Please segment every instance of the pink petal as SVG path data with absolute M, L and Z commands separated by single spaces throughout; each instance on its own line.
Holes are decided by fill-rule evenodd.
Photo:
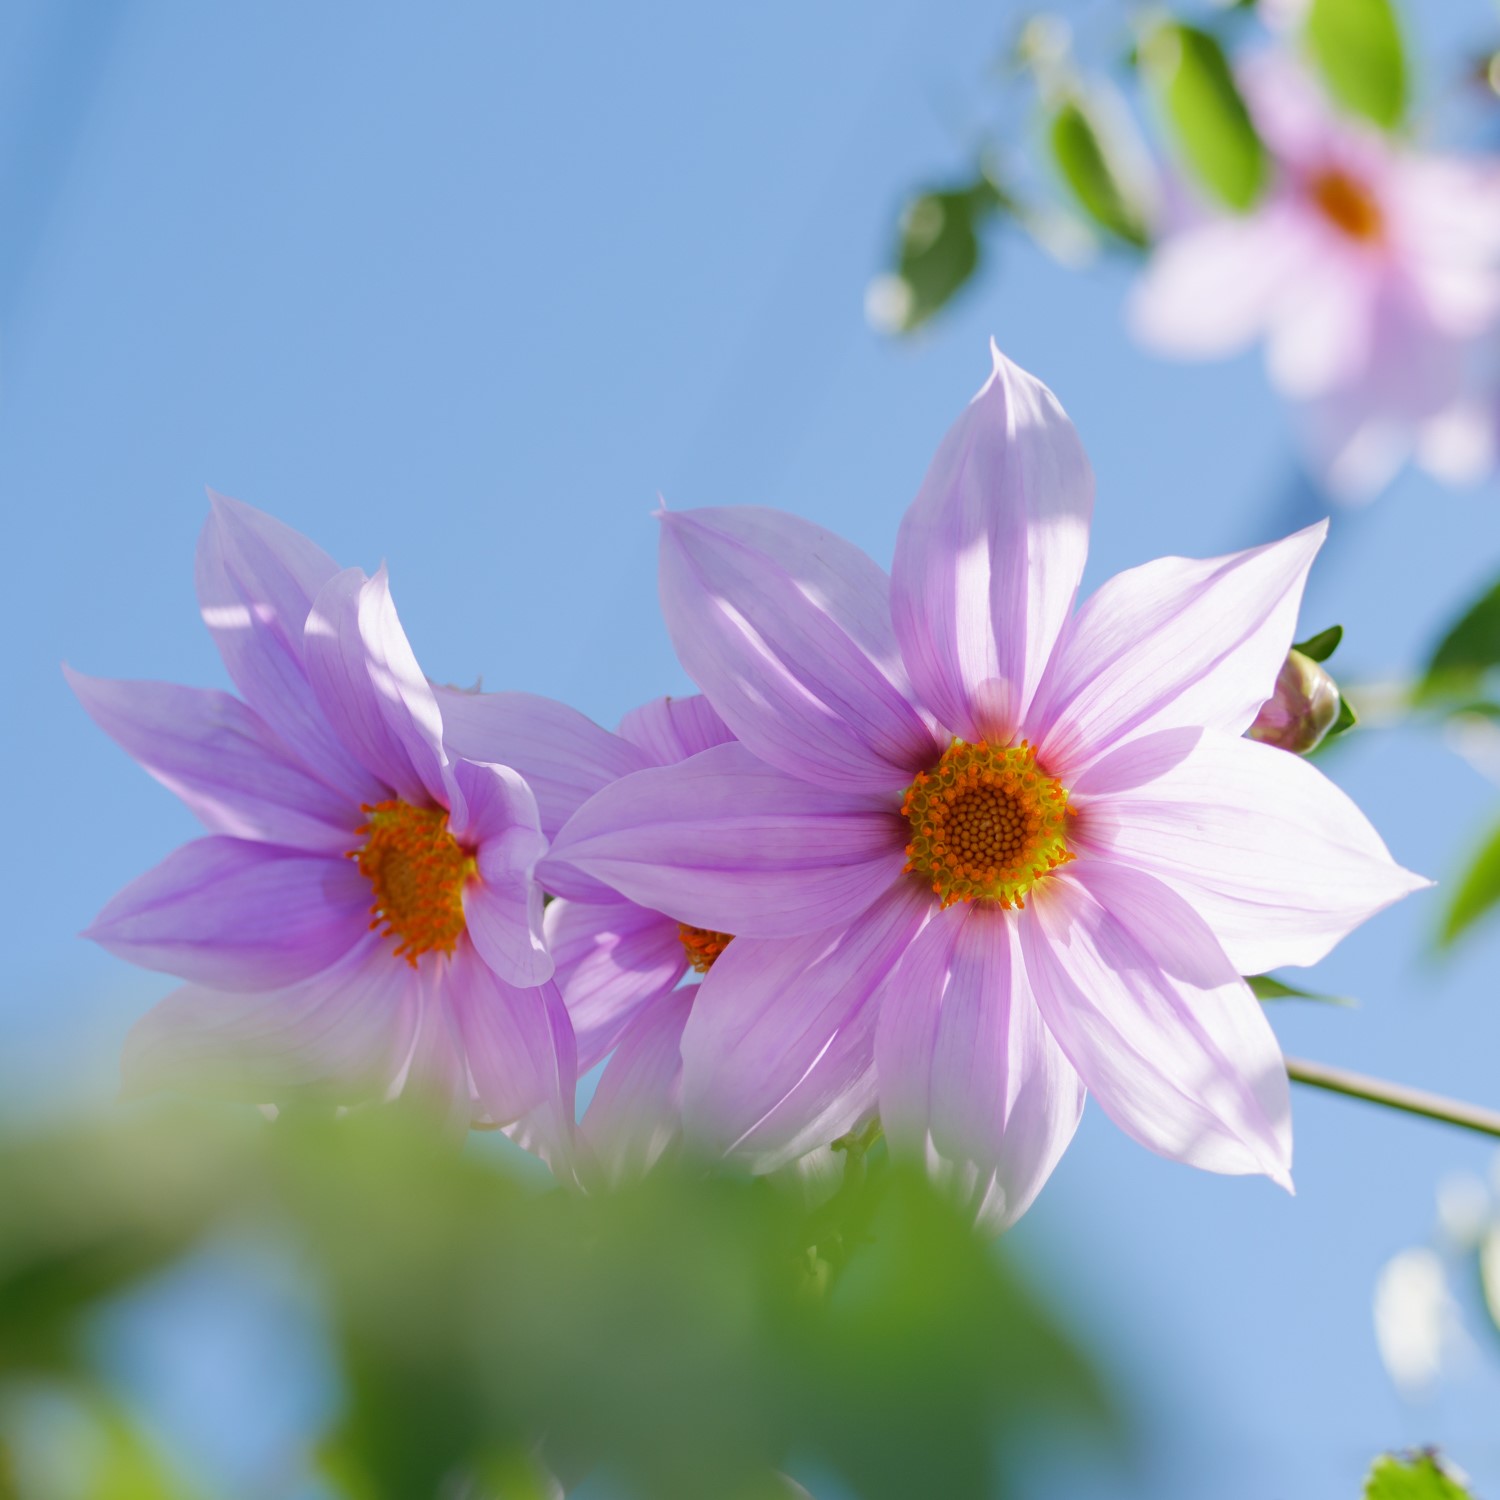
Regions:
M 931 895 L 913 882 L 901 881 L 851 925 L 788 941 L 733 940 L 718 959 L 701 986 L 683 1038 L 685 1115 L 688 1134 L 716 1151 L 748 1158 L 758 1171 L 769 1171 L 847 1131 L 873 1103 L 874 998 L 884 979 L 935 907 Z
M 243 697 L 298 761 L 357 805 L 380 798 L 379 785 L 339 740 L 325 718 L 308 680 L 303 654 L 303 630 L 316 593 L 338 572 L 337 565 L 305 537 L 253 508 L 211 493 L 212 511 L 200 537 L 197 558 L 197 587 L 203 614 L 231 676 Z
M 1331 244 L 1320 257 L 1310 258 L 1293 284 L 1283 291 L 1271 316 L 1266 354 L 1271 385 L 1290 398 L 1304 400 L 1325 395 L 1360 377 L 1375 353 L 1375 323 L 1382 270 L 1362 254 L 1339 253 L 1340 247 Z
M 430 958 L 420 963 L 406 998 L 405 1019 L 412 1044 L 390 1095 L 404 1107 L 415 1109 L 456 1136 L 465 1134 L 471 1121 L 483 1118 L 484 1108 L 475 1095 L 451 990 L 449 970 L 444 962 Z
M 928 1159 L 972 1207 L 978 1220 L 994 1233 L 1010 1227 L 1029 1207 L 1076 1132 L 1085 1097 L 1082 1083 L 1042 1021 L 1021 960 L 1015 921 L 998 909 L 960 905 L 943 912 L 927 925 L 885 982 L 876 1034 L 876 1062 L 882 1123 L 893 1151 Z
M 607 1185 L 616 1186 L 644 1175 L 680 1139 L 682 1086 L 681 1040 L 697 991 L 690 988 L 660 995 L 638 1012 L 621 1037 L 602 1075 L 580 1129 Z
M 868 795 L 827 791 L 764 764 L 738 742 L 715 747 L 677 765 L 646 770 L 616 782 L 597 795 L 564 827 L 539 873 L 544 885 L 557 865 L 572 864 L 640 904 L 696 926 L 754 936 L 781 937 L 817 931 L 852 919 L 888 888 L 903 868 L 906 820 Z
M 402 799 L 415 805 L 450 805 L 451 786 L 444 776 L 447 758 L 443 748 L 443 724 L 434 694 L 417 664 L 391 601 L 384 568 L 371 579 L 355 568 L 336 575 L 320 590 L 306 624 L 304 647 L 310 679 L 325 716 L 359 761 Z
M 908 783 L 914 770 L 936 758 L 933 734 L 914 707 L 890 625 L 887 577 L 853 545 L 808 522 L 770 510 L 742 507 L 663 513 L 660 578 L 663 611 L 680 661 L 736 735 L 767 762 L 790 774 L 842 791 L 895 790 Z
M 1306 760 L 1275 748 L 1221 734 L 1205 733 L 1191 754 L 1153 780 L 1086 801 L 1078 819 L 1080 841 L 1109 861 L 1139 867 L 1171 883 L 1205 920 L 1240 974 L 1257 974 L 1286 965 L 1309 965 L 1321 959 L 1347 934 L 1379 910 L 1429 883 L 1396 865 L 1369 821 L 1342 791 Z
M 536 864 L 547 848 L 540 830 L 535 799 L 521 775 L 507 767 L 459 760 L 450 767 L 464 804 L 463 815 L 450 818 L 450 830 L 464 845 L 475 848 L 479 879 L 465 885 L 462 898 L 469 935 L 483 958 L 508 983 L 523 986 L 539 985 L 552 977 L 553 963 L 542 936 L 543 892 L 533 877 Z
M 354 831 L 362 820 L 357 805 L 308 773 L 288 753 L 255 712 L 228 694 L 156 682 L 114 681 L 84 676 L 64 666 L 66 678 L 92 719 L 158 780 L 176 793 L 212 832 L 326 852 L 344 852 L 357 842 Z
M 615 896 L 609 902 L 591 903 L 557 899 L 546 908 L 545 937 L 556 964 L 556 978 L 577 1037 L 580 1071 L 588 1070 L 613 1049 L 622 1033 L 642 1007 L 678 986 L 688 969 L 677 921 Z
M 1152 1151 L 1205 1169 L 1230 1174 L 1263 1173 L 1290 1190 L 1291 1133 L 1288 1084 L 1279 1048 L 1261 1007 L 1223 953 L 1209 929 L 1181 897 L 1150 876 L 1097 862 L 1080 862 L 1036 888 L 1019 924 L 1025 968 L 1044 1021 L 1100 1105 L 1121 1128 Z
M 445 993 L 457 1023 L 480 1107 L 488 1122 L 502 1126 L 526 1117 L 552 1122 L 547 1133 L 554 1147 L 570 1155 L 577 1063 L 573 1034 L 557 987 L 550 982 L 533 988 L 508 985 L 467 944 L 460 943 L 443 977 Z
M 477 761 L 511 766 L 522 774 L 536 797 L 543 831 L 550 839 L 587 798 L 613 781 L 651 763 L 634 745 L 597 725 L 576 710 L 544 697 L 520 692 L 480 693 L 439 686 L 433 689 L 442 717 L 444 740 L 451 754 Z
M 1075 429 L 1045 385 L 1006 360 L 993 345 L 994 373 L 944 439 L 898 535 L 892 587 L 892 613 L 902 654 L 921 699 L 946 727 L 967 740 L 1008 739 L 1022 719 L 1074 600 L 1085 559 L 1093 498 L 1093 476 Z
M 665 765 L 675 763 L 714 746 L 732 740 L 734 735 L 706 698 L 702 694 L 683 697 L 664 697 L 653 700 L 629 712 L 620 723 L 619 734 L 642 751 L 651 765 Z
M 408 995 L 417 984 L 415 970 L 391 956 L 388 946 L 372 934 L 364 937 L 336 964 L 311 979 L 284 989 L 248 994 L 187 986 L 172 993 L 137 1022 L 126 1039 L 122 1061 L 124 1090 L 130 1096 L 166 1089 L 265 1103 L 310 1097 L 341 1106 L 385 1095 L 410 1047 Z
M 256 842 L 216 836 L 186 844 L 113 897 L 85 935 L 120 958 L 214 988 L 241 991 L 280 989 L 316 975 L 345 955 L 368 929 L 371 888 L 352 862 L 341 857 L 306 854 Z
M 1091 596 L 1065 634 L 1027 726 L 1044 765 L 1066 779 L 1118 744 L 1152 731 L 1181 726 L 1210 726 L 1236 735 L 1248 728 L 1271 691 L 1291 643 L 1307 571 L 1327 529 L 1324 521 L 1277 543 L 1203 562 L 1166 557 L 1116 575 Z

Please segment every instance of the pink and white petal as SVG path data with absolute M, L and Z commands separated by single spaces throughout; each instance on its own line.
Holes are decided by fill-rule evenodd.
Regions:
M 788 941 L 758 941 L 736 937 L 720 955 L 701 986 L 683 1037 L 685 1124 L 690 1144 L 699 1143 L 716 1153 L 748 1159 L 757 1171 L 770 1171 L 848 1131 L 874 1103 L 875 997 L 885 978 L 935 908 L 930 892 L 904 879 L 850 925 Z
M 1359 504 L 1373 499 L 1391 483 L 1411 453 L 1413 434 L 1408 424 L 1380 413 L 1366 391 L 1358 387 L 1318 401 L 1305 403 L 1295 409 L 1297 431 L 1303 459 L 1310 473 L 1330 496 L 1344 503 Z
M 1321 959 L 1347 934 L 1378 911 L 1429 882 L 1398 866 L 1365 816 L 1337 786 L 1306 760 L 1264 744 L 1207 732 L 1191 753 L 1153 781 L 1088 801 L 1078 816 L 1079 846 L 1113 862 L 1138 867 L 1170 883 L 1206 921 L 1239 973 L 1256 974 L 1289 965 L 1310 965 Z
M 956 906 L 932 919 L 888 978 L 880 997 L 875 1052 L 881 1119 L 893 1151 L 914 1156 L 955 1190 L 985 1228 L 996 1234 L 1010 1227 L 1030 1206 L 1075 1133 L 1085 1101 L 1083 1084 L 1041 1019 L 1019 951 L 1017 924 L 1009 914 L 985 907 Z
M 1382 267 L 1362 253 L 1343 253 L 1340 245 L 1330 243 L 1323 254 L 1309 260 L 1293 283 L 1282 290 L 1270 315 L 1266 353 L 1268 376 L 1273 387 L 1292 400 L 1320 398 L 1359 379 L 1374 355 Z
M 892 803 L 868 795 L 827 791 L 765 764 L 738 742 L 715 747 L 676 765 L 645 770 L 615 782 L 591 799 L 566 825 L 537 873 L 545 886 L 554 867 L 571 864 L 639 904 L 700 927 L 758 937 L 783 937 L 815 932 L 851 920 L 887 889 L 903 868 L 907 825 Z
M 391 955 L 388 943 L 369 933 L 337 963 L 314 978 L 283 989 L 257 993 L 229 992 L 190 985 L 173 992 L 138 1021 L 127 1036 L 122 1057 L 123 1089 L 128 1098 L 163 1089 L 261 1103 L 313 1098 L 332 1105 L 350 1105 L 385 1096 L 410 1048 L 408 995 L 416 985 L 415 971 Z
M 547 908 L 544 923 L 545 938 L 556 965 L 556 979 L 574 1028 L 581 1072 L 587 1071 L 612 1050 L 641 1008 L 678 986 L 688 968 L 677 921 L 618 897 L 599 903 L 554 900 Z
M 912 701 L 889 620 L 889 580 L 863 552 L 833 534 L 793 516 L 761 508 L 739 507 L 662 513 L 660 591 L 666 622 L 681 663 L 736 735 L 767 762 L 794 776 L 841 791 L 893 791 L 908 783 L 914 770 L 936 758 L 936 740 Z
M 543 831 L 550 839 L 587 798 L 614 780 L 650 765 L 649 758 L 627 740 L 605 730 L 571 707 L 541 696 L 521 692 L 482 693 L 434 685 L 433 691 L 442 716 L 444 740 L 451 755 L 513 767 L 523 776 L 536 797 Z
M 992 343 L 994 373 L 945 437 L 899 530 L 892 583 L 892 614 L 904 661 L 921 699 L 945 726 L 967 740 L 1008 739 L 1020 724 L 1074 602 L 1086 555 L 1093 500 L 1093 476 L 1076 431 L 1049 389 L 1006 359 Z
M 1492 475 L 1500 464 L 1500 393 L 1490 389 L 1481 395 L 1465 397 L 1422 425 L 1418 435 L 1416 461 L 1420 467 L 1443 483 L 1457 487 L 1472 486 Z
M 1292 642 L 1306 574 L 1327 530 L 1323 521 L 1279 542 L 1205 561 L 1165 557 L 1114 576 L 1089 599 L 1065 633 L 1027 727 L 1044 765 L 1066 780 L 1117 745 L 1150 732 L 1182 726 L 1210 726 L 1236 735 L 1248 728 L 1271 691 Z
M 252 507 L 210 492 L 212 510 L 201 534 L 196 558 L 196 581 L 203 617 L 214 637 L 229 674 L 243 696 L 297 760 L 356 805 L 380 798 L 379 785 L 337 737 L 322 713 L 307 676 L 303 653 L 303 631 L 316 594 L 338 571 L 337 565 L 306 537 Z
M 412 1043 L 389 1097 L 403 1108 L 411 1108 L 455 1137 L 465 1134 L 471 1122 L 484 1114 L 471 1077 L 455 1006 L 449 993 L 448 968 L 433 959 L 419 964 L 405 1000 L 405 1023 Z
M 449 806 L 452 784 L 444 775 L 447 759 L 443 746 L 443 722 L 433 691 L 418 667 L 391 600 L 384 567 L 371 579 L 355 568 L 340 573 L 321 589 L 305 624 L 304 647 L 309 676 L 321 708 L 341 739 L 368 770 L 410 804 Z
M 214 835 L 183 846 L 112 898 L 84 935 L 125 960 L 214 988 L 243 991 L 279 989 L 312 977 L 342 958 L 369 929 L 370 885 L 346 858 L 304 853 L 256 842 Z
M 689 988 L 659 995 L 637 1013 L 621 1037 L 601 1076 L 580 1128 L 604 1183 L 615 1187 L 643 1176 L 681 1138 L 682 1069 L 681 1040 L 697 991 Z
M 442 981 L 459 1029 L 479 1104 L 487 1121 L 504 1126 L 527 1117 L 551 1124 L 542 1130 L 554 1148 L 566 1153 L 571 1139 L 577 1071 L 575 1039 L 560 995 L 552 982 L 532 987 L 510 986 L 493 971 L 468 944 L 459 943 Z
M 1301 272 L 1306 255 L 1306 232 L 1285 203 L 1274 203 L 1255 216 L 1212 219 L 1177 232 L 1157 246 L 1131 295 L 1127 315 L 1132 334 L 1143 346 L 1177 359 L 1208 359 L 1225 357 L 1251 345 L 1264 333 L 1280 296 Z
M 227 693 L 156 682 L 107 680 L 85 676 L 64 665 L 65 677 L 90 717 L 156 779 L 175 792 L 212 832 L 324 852 L 343 852 L 352 847 L 362 818 L 357 805 L 308 773 L 285 749 L 255 712 Z
M 458 760 L 449 770 L 461 794 L 462 809 L 448 821 L 452 835 L 476 852 L 478 879 L 465 884 L 462 897 L 468 932 L 480 954 L 508 983 L 523 986 L 539 985 L 552 977 L 553 965 L 542 934 L 543 892 L 533 877 L 536 864 L 547 848 L 539 826 L 535 799 L 523 778 L 509 767 Z
M 1263 1173 L 1290 1190 L 1291 1131 L 1288 1083 L 1280 1050 L 1262 1009 L 1201 918 L 1168 886 L 1143 873 L 1099 862 L 1080 862 L 1036 887 L 1019 923 L 1025 968 L 1044 1021 L 1100 1106 L 1129 1135 L 1155 1152 L 1207 1170 L 1230 1174 Z
M 735 736 L 704 695 L 697 694 L 684 697 L 663 696 L 626 713 L 619 726 L 619 735 L 640 749 L 652 765 L 665 765 L 675 763 L 714 746 L 732 740 Z

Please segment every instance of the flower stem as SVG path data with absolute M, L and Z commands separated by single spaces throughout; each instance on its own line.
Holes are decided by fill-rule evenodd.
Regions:
M 1379 1105 L 1447 1123 L 1495 1137 L 1500 1137 L 1500 1112 L 1324 1064 L 1287 1057 L 1285 1061 L 1288 1077 L 1294 1081 Z

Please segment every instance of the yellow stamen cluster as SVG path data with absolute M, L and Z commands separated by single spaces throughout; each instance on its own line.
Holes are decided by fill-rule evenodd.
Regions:
M 732 935 L 680 923 L 678 930 L 679 939 L 686 953 L 690 967 L 699 973 L 707 973 L 732 939 Z
M 945 907 L 960 901 L 986 900 L 1007 908 L 1024 906 L 1024 897 L 1039 879 L 1074 857 L 1066 842 L 1066 821 L 1072 813 L 1064 787 L 1037 767 L 1035 751 L 1026 741 L 1005 748 L 955 739 L 931 772 L 920 773 L 905 794 L 902 809 L 912 828 L 905 869 L 924 878 Z
M 443 809 L 419 807 L 396 799 L 361 807 L 369 820 L 355 831 L 367 839 L 361 847 L 348 853 L 371 884 L 375 898 L 370 925 L 400 939 L 394 951 L 415 968 L 419 957 L 432 950 L 451 954 L 466 925 L 461 896 L 466 883 L 477 876 L 477 860 L 449 831 Z
M 1357 178 L 1337 168 L 1328 168 L 1313 177 L 1309 186 L 1310 197 L 1321 213 L 1348 237 L 1364 243 L 1374 243 L 1383 239 L 1385 226 L 1382 208 L 1370 189 Z

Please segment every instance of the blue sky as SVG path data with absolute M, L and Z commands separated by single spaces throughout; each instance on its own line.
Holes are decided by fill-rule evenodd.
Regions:
M 1088 583 L 1161 553 L 1204 555 L 1265 541 L 1327 511 L 1298 473 L 1257 361 L 1171 367 L 1132 348 L 1119 318 L 1129 267 L 1065 271 L 1016 239 L 993 244 L 993 274 L 923 339 L 897 346 L 866 327 L 863 288 L 884 257 L 903 189 L 966 166 L 987 67 L 1009 25 L 1009 7 L 951 3 L 615 7 L 194 5 L 123 0 L 17 0 L 0 18 L 0 481 L 12 551 L 0 607 L 14 686 L 4 756 L 10 857 L 1 862 L 11 982 L 0 998 L 0 1087 L 55 1108 L 108 1097 L 120 1037 L 170 981 L 129 970 L 74 937 L 116 888 L 195 832 L 190 817 L 89 724 L 62 684 L 62 659 L 90 673 L 222 684 L 224 675 L 195 612 L 191 561 L 207 484 L 279 514 L 347 564 L 389 561 L 397 606 L 432 677 L 551 693 L 610 723 L 641 699 L 686 688 L 655 609 L 653 509 L 659 492 L 675 505 L 756 502 L 789 508 L 848 534 L 883 562 L 937 440 L 988 371 L 987 336 L 1052 385 L 1080 428 L 1100 485 Z M 1296 1200 L 1259 1181 L 1220 1180 L 1150 1157 L 1090 1109 L 1076 1144 L 1014 1239 L 1046 1290 L 1122 1371 L 1143 1423 L 1135 1469 L 1053 1479 L 1088 1500 L 1319 1500 L 1350 1493 L 1377 1448 L 1437 1440 L 1492 1491 L 1500 1490 L 1500 1362 L 1486 1354 L 1422 1408 L 1399 1402 L 1377 1360 L 1368 1314 L 1373 1279 L 1387 1255 L 1428 1235 L 1439 1175 L 1489 1164 L 1483 1142 L 1306 1092 L 1297 1096 Z M 1428 895 L 1377 919 L 1344 945 L 1311 982 L 1360 997 L 1360 1010 L 1278 1009 L 1286 1048 L 1485 1101 L 1496 1098 L 1498 929 L 1440 966 L 1425 955 L 1437 901 Z M 1449 613 L 1500 568 L 1500 494 L 1450 494 L 1410 475 L 1370 509 L 1339 514 L 1307 595 L 1305 627 L 1345 624 L 1341 671 L 1352 681 L 1408 672 Z M 1364 733 L 1327 764 L 1410 867 L 1443 879 L 1500 809 L 1500 794 L 1424 730 Z M 146 1363 L 168 1430 L 190 1430 L 197 1462 L 253 1489 L 256 1444 L 183 1416 L 198 1300 L 186 1297 L 181 1328 Z M 1443 7 L 1437 57 L 1494 22 L 1482 0 Z

